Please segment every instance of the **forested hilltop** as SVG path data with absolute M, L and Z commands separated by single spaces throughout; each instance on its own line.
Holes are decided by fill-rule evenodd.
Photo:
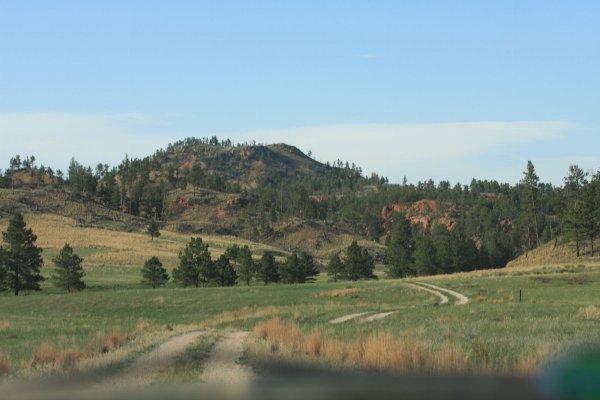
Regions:
M 0 187 L 14 190 L 60 194 L 80 203 L 92 203 L 128 217 L 127 221 L 156 220 L 161 227 L 168 226 L 181 232 L 229 234 L 278 245 L 283 248 L 313 251 L 334 242 L 339 235 L 374 242 L 373 253 L 387 245 L 386 254 L 373 254 L 390 265 L 390 274 L 394 276 L 450 272 L 480 268 L 502 267 L 516 257 L 549 242 L 574 241 L 576 256 L 584 255 L 581 245 L 585 242 L 586 255 L 594 255 L 594 241 L 600 227 L 600 173 L 588 174 L 574 164 L 567 170 L 563 185 L 559 187 L 540 182 L 532 163 L 525 164 L 522 180 L 516 185 L 484 180 L 472 180 L 469 185 L 453 184 L 447 181 L 390 184 L 386 178 L 376 175 L 364 176 L 361 168 L 350 162 L 319 163 L 296 148 L 285 144 L 264 145 L 253 143 L 237 144 L 214 137 L 201 139 L 190 138 L 177 142 L 142 159 L 125 158 L 118 167 L 100 164 L 92 168 L 72 159 L 67 172 L 36 164 L 35 156 L 15 156 L 0 176 Z M 6 217 L 12 211 L 0 203 L 0 215 Z

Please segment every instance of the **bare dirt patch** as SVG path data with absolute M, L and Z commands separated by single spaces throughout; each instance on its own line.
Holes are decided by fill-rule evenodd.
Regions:
M 424 291 L 435 295 L 436 296 L 440 299 L 440 303 L 438 304 L 447 304 L 449 301 L 448 297 L 436 290 L 434 290 L 415 284 L 410 283 L 406 283 L 406 285 L 411 287 L 419 291 Z
M 247 388 L 254 378 L 254 374 L 249 367 L 238 364 L 237 362 L 242 356 L 245 349 L 244 343 L 250 332 L 240 332 L 229 333 L 221 341 L 216 344 L 204 366 L 204 370 L 200 377 L 201 381 L 209 385 L 214 386 L 218 385 L 221 389 L 228 388 L 235 390 Z
M 427 286 L 427 287 L 449 294 L 457 299 L 455 305 L 464 305 L 468 303 L 469 301 L 468 297 L 462 294 L 452 290 L 439 287 L 431 284 L 420 282 L 417 283 L 420 285 Z
M 338 324 L 346 322 L 357 318 L 370 313 L 371 312 L 363 312 L 359 313 L 356 313 L 343 316 L 330 321 L 330 324 Z
M 159 373 L 172 366 L 175 362 L 177 357 L 184 353 L 189 346 L 200 336 L 207 333 L 203 331 L 194 331 L 177 336 L 170 339 L 154 350 L 136 360 L 133 365 L 110 382 L 111 386 L 117 387 L 146 386 L 152 383 Z
M 391 311 L 393 312 L 380 313 L 369 316 L 359 320 L 358 322 L 362 324 L 363 323 L 368 323 L 383 319 L 395 313 L 395 311 Z

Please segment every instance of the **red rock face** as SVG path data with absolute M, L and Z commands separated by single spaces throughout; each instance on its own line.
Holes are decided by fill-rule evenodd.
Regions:
M 399 212 L 403 213 L 413 226 L 418 226 L 423 230 L 427 230 L 431 229 L 433 225 L 442 224 L 449 230 L 453 229 L 458 220 L 458 216 L 455 210 L 449 210 L 442 215 L 438 215 L 438 203 L 433 200 L 421 200 L 414 203 L 400 204 L 396 203 L 384 206 L 381 212 L 381 217 L 385 226 L 392 222 L 394 212 Z
M 178 199 L 177 198 L 176 205 L 183 208 L 188 208 L 193 206 L 193 201 L 190 199 L 188 199 L 183 197 Z

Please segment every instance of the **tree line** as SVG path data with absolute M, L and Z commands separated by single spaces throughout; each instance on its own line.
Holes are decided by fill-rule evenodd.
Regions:
M 179 254 L 179 264 L 172 272 L 172 280 L 181 287 L 222 286 L 234 286 L 240 281 L 248 285 L 255 280 L 266 285 L 277 282 L 288 284 L 313 282 L 320 273 L 317 263 L 308 252 L 291 253 L 283 262 L 278 262 L 272 252 L 266 250 L 259 261 L 255 261 L 248 246 L 231 245 L 218 259 L 213 260 L 209 251 L 209 246 L 200 238 L 192 237 L 189 242 Z M 43 265 L 42 249 L 36 245 L 37 236 L 27 227 L 22 214 L 17 213 L 10 220 L 7 230 L 2 235 L 3 244 L 0 248 L 0 290 L 12 290 L 17 297 L 24 290 L 41 290 L 41 284 L 45 279 L 40 272 Z M 82 265 L 83 259 L 77 255 L 68 242 L 52 260 L 56 267 L 50 278 L 55 286 L 71 292 L 85 289 L 86 285 L 83 279 L 85 275 Z M 164 286 L 171 278 L 159 259 L 155 255 L 145 262 L 141 271 L 142 277 L 141 283 L 153 287 Z M 152 240 L 159 235 L 159 231 L 152 231 Z
M 345 229 L 370 240 L 379 240 L 390 233 L 380 217 L 382 208 L 393 203 L 408 204 L 421 200 L 435 200 L 442 214 L 445 209 L 456 208 L 463 235 L 474 241 L 478 251 L 478 268 L 502 267 L 511 259 L 559 237 L 574 241 L 576 254 L 580 255 L 583 242 L 589 243 L 593 255 L 596 251 L 595 241 L 600 231 L 599 172 L 586 172 L 576 165 L 571 165 L 561 187 L 541 182 L 531 161 L 527 163 L 521 181 L 514 185 L 494 181 L 473 179 L 468 185 L 452 184 L 448 181 L 435 182 L 431 180 L 409 184 L 406 179 L 400 184 L 389 184 L 386 178 L 373 174 L 369 177 L 363 176 L 361 167 L 339 160 L 324 164 L 314 162 L 309 173 L 284 163 L 277 153 L 251 143 L 239 144 L 213 137 L 201 139 L 188 138 L 142 159 L 125 158 L 119 166 L 111 168 L 101 163 L 94 169 L 82 165 L 73 159 L 66 175 L 43 166 L 37 167 L 35 157 L 14 157 L 0 180 L 0 187 L 14 187 L 15 172 L 25 172 L 38 177 L 39 184 L 45 181 L 44 176 L 52 176 L 52 186 L 76 196 L 83 196 L 99 201 L 109 207 L 136 215 L 144 215 L 157 221 L 164 220 L 167 193 L 178 188 L 205 189 L 239 194 L 241 207 L 237 221 L 226 228 L 234 235 L 268 241 L 278 227 L 291 220 L 314 220 Z M 257 177 L 257 185 L 242 189 L 238 181 L 240 174 L 257 161 L 269 166 Z M 413 249 L 425 247 L 430 239 L 440 248 L 441 242 L 449 240 L 444 232 L 429 230 L 429 237 L 422 232 L 413 232 Z M 252 150 L 246 157 L 244 151 L 248 149 Z

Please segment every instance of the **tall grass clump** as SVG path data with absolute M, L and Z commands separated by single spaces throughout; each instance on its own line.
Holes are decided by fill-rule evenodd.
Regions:
M 70 370 L 74 368 L 81 359 L 88 358 L 92 358 L 97 356 L 117 349 L 123 346 L 127 341 L 134 336 L 118 328 L 106 334 L 102 332 L 98 332 L 95 337 L 82 349 L 78 347 L 57 346 L 48 342 L 42 343 L 33 354 L 30 366 L 33 369 Z
M 478 357 L 451 341 L 434 344 L 416 337 L 400 336 L 387 332 L 374 332 L 368 335 L 345 341 L 335 338 L 325 337 L 318 328 L 308 332 L 302 332 L 294 322 L 277 318 L 258 323 L 254 330 L 258 343 L 266 346 L 257 346 L 253 349 L 259 353 L 266 347 L 271 353 L 279 352 L 282 357 L 288 356 L 293 359 L 299 356 L 309 358 L 318 358 L 338 364 L 376 371 L 385 371 L 403 374 L 456 374 L 469 373 L 484 374 L 498 372 L 529 376 L 537 372 L 539 366 L 547 354 L 528 354 L 513 362 L 502 356 L 498 359 L 490 359 Z
M 597 307 L 590 305 L 591 306 L 581 308 L 578 310 L 577 317 L 580 321 L 600 321 L 600 309 Z
M 10 374 L 12 366 L 11 360 L 9 355 L 4 353 L 0 353 L 0 377 L 6 376 L 6 375 Z

